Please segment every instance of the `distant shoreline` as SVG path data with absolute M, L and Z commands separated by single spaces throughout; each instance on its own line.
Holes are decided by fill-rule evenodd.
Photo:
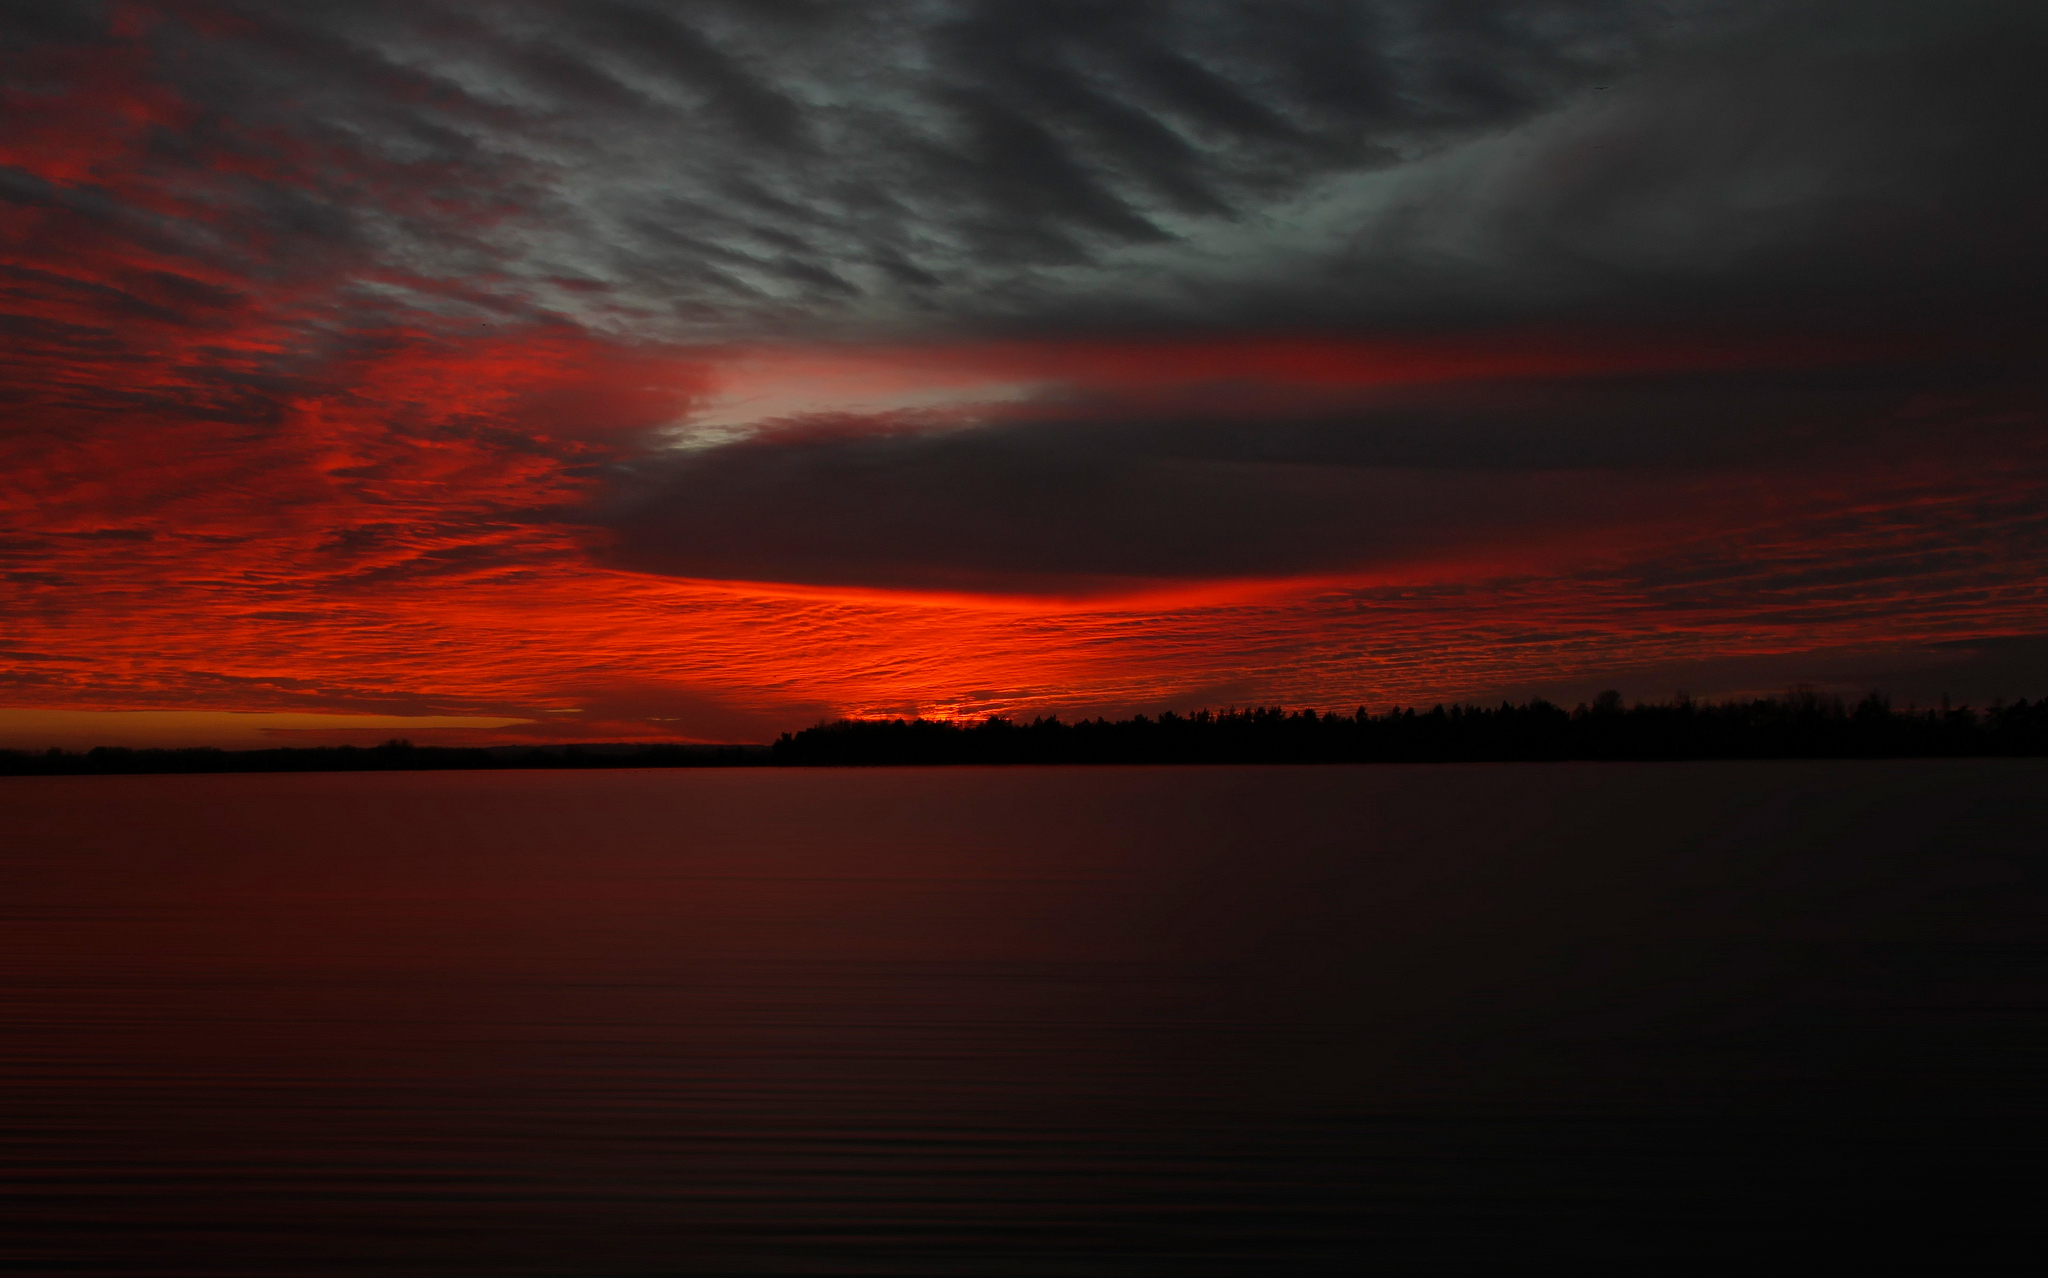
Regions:
M 1053 717 L 1031 721 L 840 720 L 785 734 L 771 745 L 589 743 L 564 745 L 475 747 L 418 746 L 397 739 L 375 747 L 329 746 L 245 750 L 100 747 L 86 751 L 0 751 L 0 775 L 97 775 L 546 769 L 1179 764 L 1276 764 L 2048 757 L 2048 698 L 1992 706 L 1897 711 L 1878 693 L 1851 707 L 1840 700 L 1797 689 L 1786 697 L 1712 703 L 1685 700 L 1625 707 L 1613 692 L 1571 711 L 1540 700 L 1492 707 L 1465 705 L 1346 715 L 1265 708 L 1065 722 Z
M 372 747 L 336 746 L 262 748 L 257 749 L 97 747 L 87 751 L 0 751 L 0 776 L 49 775 L 106 775 L 577 769 L 771 766 L 770 747 L 763 745 L 588 743 L 548 746 L 455 747 L 415 745 L 405 740 Z

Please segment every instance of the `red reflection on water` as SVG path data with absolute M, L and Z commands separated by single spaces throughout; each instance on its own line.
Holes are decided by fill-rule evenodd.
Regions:
M 2037 949 L 2048 893 L 2033 852 L 2039 761 L 1966 763 L 467 774 L 15 779 L 0 784 L 11 836 L 0 862 L 0 1063 L 8 1074 L 0 1220 L 12 1262 L 91 1273 L 544 1272 L 959 1272 L 1001 1261 L 1028 1272 L 1232 1272 L 1276 1255 L 1297 1272 L 1346 1272 L 1362 1249 L 1423 1245 L 1436 1257 L 1495 1262 L 1543 1247 L 1661 1253 L 1674 1230 L 1838 1229 L 1861 1204 L 1911 1202 L 1920 1219 L 1958 1220 L 1970 1204 L 2020 1220 L 2024 1178 L 1972 1176 L 2026 1143 L 2035 988 L 1990 972 Z M 1846 1137 L 1876 1115 L 1884 1148 Z

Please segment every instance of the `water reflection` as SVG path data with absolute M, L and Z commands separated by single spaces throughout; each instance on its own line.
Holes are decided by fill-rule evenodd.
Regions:
M 2044 878 L 2037 809 L 2048 767 L 2020 761 L 1977 763 L 266 776 L 7 780 L 1 884 L 8 1259 L 78 1273 L 1333 1273 L 1368 1257 L 1398 1272 L 1528 1261 L 1537 1250 L 1647 1260 L 1790 1233 L 1821 1247 L 2022 1219 L 2031 1182 L 1996 1167 L 2039 1137 Z

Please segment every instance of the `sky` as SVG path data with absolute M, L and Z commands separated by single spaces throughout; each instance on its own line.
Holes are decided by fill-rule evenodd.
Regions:
M 2048 7 L 2035 2 L 964 0 L 586 0 L 106 3 L 0 0 L 0 745 L 763 739 L 832 716 L 1122 715 L 1257 703 L 1344 710 L 1471 700 L 1749 695 L 1800 683 L 1924 702 L 2048 694 L 2048 166 Z

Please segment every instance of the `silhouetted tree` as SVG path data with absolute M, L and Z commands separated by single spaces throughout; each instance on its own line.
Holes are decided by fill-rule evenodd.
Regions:
M 1683 694 L 1666 703 L 1626 705 L 1619 691 L 1608 690 L 1570 712 L 1539 698 L 1519 706 L 1437 705 L 1424 714 L 1402 706 L 1374 716 L 1361 707 L 1349 716 L 1267 707 L 1133 717 L 1124 721 L 1037 719 L 1025 727 L 997 717 L 974 723 L 916 720 L 836 721 L 782 736 L 772 749 L 773 762 L 789 765 L 1458 761 L 2048 755 L 2048 702 L 2003 704 L 1983 718 L 1967 707 L 1923 715 L 1895 712 L 1881 693 L 1868 695 L 1851 713 L 1841 700 L 1802 685 L 1780 697 L 1706 704 Z
M 841 720 L 782 735 L 771 747 L 705 747 L 670 744 L 476 748 L 420 746 L 396 739 L 367 750 L 348 746 L 256 750 L 96 748 L 85 753 L 0 751 L 0 774 L 402 770 L 442 769 L 984 764 L 1392 762 L 2048 755 L 2048 700 L 1999 702 L 1981 713 L 1968 706 L 1898 711 L 1880 692 L 1867 695 L 1851 710 L 1839 699 L 1802 686 L 1780 697 L 1704 704 L 1683 694 L 1667 703 L 1625 706 L 1619 692 L 1608 691 L 1570 712 L 1539 698 L 1517 706 L 1437 705 L 1424 714 L 1403 706 L 1375 715 L 1361 707 L 1350 715 L 1262 706 L 1068 722 L 1052 715 L 1021 724 L 1011 721 Z

